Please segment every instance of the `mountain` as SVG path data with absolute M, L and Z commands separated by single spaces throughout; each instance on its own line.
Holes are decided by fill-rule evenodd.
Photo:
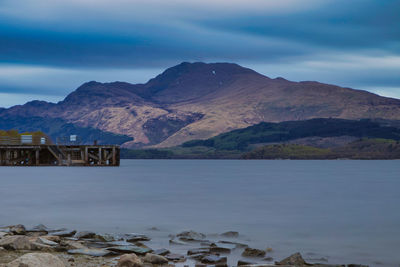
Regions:
M 378 96 L 369 92 L 315 82 L 293 82 L 281 78 L 271 79 L 250 69 L 229 63 L 189 63 L 185 62 L 166 70 L 144 84 L 131 84 L 123 82 L 101 83 L 93 81 L 84 84 L 57 104 L 35 101 L 5 109 L 0 109 L 0 117 L 5 118 L 17 117 L 22 118 L 36 117 L 60 119 L 77 127 L 94 129 L 131 137 L 133 140 L 123 143 L 125 147 L 163 147 L 174 146 L 195 139 L 206 139 L 231 130 L 247 127 L 262 122 L 275 122 L 312 119 L 312 118 L 375 119 L 387 122 L 400 120 L 400 100 Z

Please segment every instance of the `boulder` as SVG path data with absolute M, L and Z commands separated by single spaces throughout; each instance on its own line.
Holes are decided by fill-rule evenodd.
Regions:
M 106 248 L 110 251 L 112 251 L 118 253 L 125 254 L 130 253 L 134 253 L 140 255 L 144 255 L 147 253 L 153 252 L 152 251 L 151 249 L 143 248 L 135 246 L 114 246 L 116 247 L 112 247 Z
M 156 264 L 164 264 L 168 263 L 168 259 L 160 255 L 149 253 L 147 253 L 144 258 L 144 261 L 149 263 Z
M 83 231 L 76 233 L 74 236 L 74 237 L 79 239 L 86 238 L 94 238 L 96 237 L 96 233 L 89 231 Z
M 296 253 L 280 261 L 275 263 L 277 265 L 288 265 L 301 266 L 308 265 L 303 258 L 300 253 Z
M 58 243 L 55 242 L 42 237 L 38 237 L 36 241 L 38 243 L 50 246 L 58 246 Z
M 125 241 L 111 241 L 113 242 L 108 242 L 106 243 L 110 246 L 108 247 L 117 246 L 129 246 L 133 245 L 132 243 Z
M 71 237 L 75 235 L 76 233 L 76 231 L 74 230 L 62 230 L 64 231 L 51 232 L 51 235 L 55 236 L 64 237 Z
M 219 243 L 212 243 L 210 246 L 210 252 L 212 253 L 216 253 L 229 254 L 234 247 L 235 249 L 235 245 Z
M 208 256 L 204 256 L 201 260 L 202 263 L 209 264 L 220 264 L 227 263 L 227 257 L 222 257 L 215 255 L 206 255 Z
M 221 236 L 231 238 L 237 238 L 239 235 L 240 234 L 236 231 L 227 231 L 229 232 L 222 233 Z
M 143 265 L 143 264 L 139 257 L 134 254 L 123 254 L 118 261 L 117 266 L 118 267 L 142 267 Z
M 66 267 L 66 266 L 61 259 L 60 260 L 57 256 L 47 253 L 28 253 L 7 264 L 6 263 L 6 267 L 39 267 L 37 266 L 44 267 Z
M 0 231 L 0 239 L 8 235 L 10 234 L 8 232 L 4 232 Z
M 178 238 L 183 241 L 205 241 L 203 240 L 207 237 L 204 234 L 193 231 L 185 231 L 178 234 L 177 235 Z
M 44 236 L 41 236 L 41 238 L 44 238 L 51 241 L 55 242 L 60 243 L 61 239 L 59 236 L 55 236 L 48 235 Z
M 163 248 L 164 249 L 158 249 L 152 252 L 155 254 L 159 255 L 164 256 L 170 253 L 171 252 L 167 249 Z
M 17 235 L 13 236 L 8 236 L 0 240 L 0 247 L 2 247 L 8 250 L 39 250 L 43 251 L 52 252 L 53 248 L 50 246 L 42 244 L 32 241 L 29 237 L 25 236 L 22 236 Z
M 118 240 L 122 240 L 122 238 L 118 238 L 118 237 L 112 234 L 99 234 L 95 236 L 97 237 L 95 238 L 97 238 L 102 241 L 106 242 L 110 242 Z
M 44 225 L 42 224 L 38 224 L 40 225 L 37 225 L 31 228 L 25 230 L 28 232 L 44 232 L 48 233 L 49 229 Z
M 239 243 L 240 242 L 224 241 L 218 241 L 218 244 L 227 244 L 234 245 L 236 249 L 237 248 L 247 248 L 248 246 L 247 244 Z
M 84 248 L 80 248 L 82 249 L 77 249 L 67 250 L 68 254 L 75 254 L 86 255 L 96 257 L 101 257 L 110 255 L 114 255 L 115 254 L 105 249 L 98 249 Z
M 266 251 L 258 249 L 251 248 L 247 248 L 243 251 L 242 256 L 245 257 L 264 257 L 266 255 Z
M 69 250 L 78 249 L 82 249 L 87 247 L 85 246 L 80 242 L 71 240 L 62 240 L 60 243 L 60 245 L 68 249 Z
M 237 264 L 237 266 L 240 266 L 253 265 L 254 263 L 241 260 L 239 260 Z
M 185 256 L 180 254 L 177 254 L 172 253 L 165 255 L 165 259 L 166 258 L 170 261 L 178 262 L 185 261 Z
M 191 249 L 187 251 L 187 255 L 203 254 L 208 254 L 210 251 L 210 249 L 206 248 L 194 248 L 196 249 Z
M 10 232 L 16 235 L 24 235 L 26 234 L 26 230 L 24 226 L 25 225 L 17 224 L 19 225 L 14 225 L 9 227 Z
M 141 234 L 133 233 L 128 233 L 130 234 L 126 234 L 123 236 L 123 240 L 124 239 L 129 242 L 146 241 L 150 241 L 151 239 L 145 235 Z
M 170 241 L 169 239 L 169 244 L 172 245 L 180 245 L 184 246 L 189 244 L 178 240 L 172 239 Z

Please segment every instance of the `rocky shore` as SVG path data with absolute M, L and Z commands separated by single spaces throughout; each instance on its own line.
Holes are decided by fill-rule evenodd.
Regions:
M 230 266 L 251 266 L 255 267 L 272 266 L 283 266 L 358 267 L 365 267 L 365 265 L 354 264 L 342 265 L 334 265 L 326 263 L 309 263 L 305 261 L 300 253 L 296 253 L 286 258 L 278 260 L 273 259 L 273 248 L 262 249 L 251 247 L 238 241 L 239 233 L 232 231 L 216 235 L 207 235 L 191 231 L 186 231 L 173 235 L 169 235 L 169 245 L 164 248 L 160 247 L 150 247 L 151 236 L 136 233 L 118 234 L 102 234 L 89 231 L 81 231 L 62 229 L 50 229 L 43 225 L 38 225 L 32 228 L 26 228 L 22 225 L 13 225 L 0 228 L 0 267 L 67 267 L 71 266 L 78 267 L 141 267 L 164 266 L 196 266 L 200 267 L 215 266 L 221 267 Z M 237 255 L 235 263 L 231 264 L 233 255 Z

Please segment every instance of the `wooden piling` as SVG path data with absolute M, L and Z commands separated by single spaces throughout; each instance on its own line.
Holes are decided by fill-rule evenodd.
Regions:
M 109 145 L 92 145 L 88 146 L 84 145 L 59 146 L 53 145 L 27 145 L 0 145 L 0 166 L 119 166 L 119 146 Z

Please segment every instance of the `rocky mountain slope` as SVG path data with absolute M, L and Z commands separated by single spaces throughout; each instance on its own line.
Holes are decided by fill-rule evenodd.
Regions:
M 367 118 L 391 120 L 400 120 L 400 100 L 383 97 L 364 91 L 346 88 L 315 82 L 292 82 L 281 78 L 271 79 L 254 71 L 235 64 L 223 63 L 206 64 L 185 62 L 171 68 L 144 84 L 132 84 L 121 82 L 106 83 L 90 82 L 84 84 L 57 104 L 35 101 L 22 105 L 0 110 L 0 117 L 30 117 L 59 118 L 81 127 L 88 127 L 132 137 L 133 141 L 125 142 L 124 147 L 135 147 L 152 146 L 159 147 L 174 146 L 193 139 L 206 139 L 224 132 L 253 125 L 263 121 L 272 122 L 318 118 L 332 118 L 355 119 Z

